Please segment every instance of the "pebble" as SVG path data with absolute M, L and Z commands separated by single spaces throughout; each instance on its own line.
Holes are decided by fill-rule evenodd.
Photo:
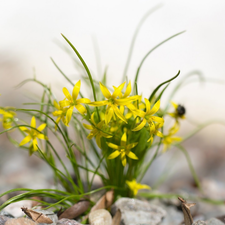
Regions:
M 10 219 L 10 218 L 6 216 L 0 215 L 0 225 L 4 225 L 6 221 Z
M 65 218 L 58 220 L 58 221 L 56 225 L 85 225 L 83 224 L 82 224 L 74 220 L 66 219 Z
M 223 225 L 225 224 L 221 221 L 215 218 L 212 218 L 207 221 L 207 225 Z
M 204 221 L 199 220 L 195 222 L 194 221 L 192 225 L 206 225 L 206 222 Z
M 5 222 L 5 225 L 35 225 L 39 224 L 35 222 L 28 218 L 20 217 L 21 218 L 10 219 Z
M 3 211 L 0 211 L 0 215 L 3 216 L 10 218 L 14 218 L 14 216 L 6 211 L 5 210 L 1 210 Z
M 114 215 L 118 208 L 121 212 L 121 222 L 125 225 L 137 225 L 141 224 L 148 225 L 156 225 L 160 224 L 162 220 L 166 215 L 166 211 L 160 207 L 141 200 L 128 198 L 120 198 L 120 199 L 116 201 L 112 207 L 112 214 Z
M 107 210 L 103 209 L 97 209 L 99 210 L 95 210 L 91 212 L 90 211 L 89 218 L 89 223 L 92 225 L 112 225 L 112 217 L 111 215 Z

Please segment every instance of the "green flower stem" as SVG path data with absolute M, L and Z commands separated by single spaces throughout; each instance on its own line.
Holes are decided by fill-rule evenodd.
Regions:
M 90 140 L 90 142 L 91 146 L 94 151 L 94 152 L 97 157 L 99 161 L 100 160 L 100 156 L 93 141 L 94 140 Z M 79 120 L 75 117 L 73 117 L 75 120 L 79 125 L 82 130 L 87 137 L 88 135 L 88 134 L 86 130 L 81 123 L 80 120 Z
M 58 70 L 70 84 L 74 87 L 74 84 L 59 67 L 52 58 L 50 58 L 53 63 Z M 90 112 L 89 106 L 85 104 L 85 106 L 87 110 L 88 117 L 90 118 L 91 115 Z M 82 99 L 83 98 L 84 98 L 83 94 L 80 92 L 79 93 Z
M 95 170 L 90 183 L 89 189 L 91 189 L 94 179 L 94 178 L 98 171 L 104 158 L 105 158 L 105 154 L 104 154 L 99 162 L 99 163 Z
M 159 88 L 165 84 L 170 82 L 179 76 L 180 72 L 179 70 L 178 72 L 175 76 L 168 80 L 162 83 L 156 87 L 150 96 L 148 100 L 149 100 L 150 103 L 151 101 L 155 95 Z
M 77 50 L 69 40 L 62 34 L 61 34 L 63 37 L 71 47 L 74 51 L 84 67 L 86 71 L 90 81 L 92 88 L 94 100 L 97 101 L 95 89 L 93 81 L 92 76 L 89 69 L 87 65 Z M 98 109 L 96 109 L 96 110 L 98 117 L 98 118 L 100 122 L 100 117 Z
M 203 189 L 202 188 L 198 177 L 193 166 L 189 155 L 185 148 L 182 146 L 177 144 L 176 147 L 180 149 L 184 154 L 187 161 L 192 175 L 198 188 L 202 193 L 203 191 Z
M 74 87 L 74 83 L 68 78 L 69 77 L 65 75 L 65 74 L 59 67 L 55 62 L 53 59 L 53 58 L 50 57 L 50 58 L 52 62 L 58 70 L 70 84 Z M 84 97 L 82 96 L 81 96 L 82 98 Z
M 161 46 L 161 45 L 165 43 L 171 39 L 185 32 L 186 31 L 183 31 L 178 33 L 174 35 L 173 35 L 170 37 L 166 39 L 154 47 L 145 55 L 140 64 L 138 68 L 135 76 L 135 80 L 134 83 L 137 83 L 138 78 L 140 71 L 141 68 L 144 62 L 149 55 L 151 53 L 156 49 Z
M 147 162 L 147 164 L 141 172 L 141 174 L 138 178 L 138 180 L 140 183 L 143 178 L 148 169 L 151 165 L 153 161 L 154 161 L 158 154 L 159 148 L 160 150 L 161 142 L 162 138 L 160 138 L 160 141 L 154 154 L 152 158 L 149 162 L 148 164 Z
M 173 193 L 166 194 L 162 193 L 146 192 L 140 192 L 138 195 L 142 197 L 152 199 L 156 198 L 163 199 L 177 199 L 178 197 L 182 197 L 189 200 L 198 202 L 199 201 L 211 204 L 218 205 L 224 205 L 224 200 L 218 200 L 207 198 L 196 197 L 190 196 L 184 195 L 186 196 L 182 196 L 179 194 L 171 194 Z
M 47 157 L 45 155 L 41 150 L 42 149 L 39 149 L 39 153 L 47 163 L 51 166 L 54 171 L 60 174 L 70 181 L 70 182 L 72 185 L 75 191 L 77 190 L 77 192 L 80 191 L 73 181 L 73 180 L 65 165 L 62 161 L 58 154 L 50 143 L 49 143 L 56 156 L 62 165 L 64 169 L 65 170 L 67 175 L 66 175 L 56 168 L 55 164 L 53 162 L 49 161 Z M 63 182 L 64 185 L 67 183 Z M 65 187 L 66 189 L 67 184 Z
M 197 75 L 199 79 L 201 82 L 205 81 L 205 79 L 200 71 L 191 71 L 193 72 L 189 73 L 185 76 L 181 80 L 175 87 L 169 96 L 168 101 L 167 99 L 167 104 L 164 110 L 164 112 L 167 112 L 168 110 L 168 108 L 170 104 L 171 99 L 173 98 L 176 92 L 180 89 L 182 85 L 186 84 L 188 84 L 183 82 L 185 81 L 189 78 L 195 75 Z

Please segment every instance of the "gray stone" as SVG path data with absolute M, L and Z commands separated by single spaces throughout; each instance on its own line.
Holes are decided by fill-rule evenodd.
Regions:
M 1 212 L 0 210 L 0 215 L 5 216 L 9 218 L 14 218 L 14 216 L 6 211 L 2 210 Z
M 208 224 L 204 221 L 198 220 L 199 221 L 195 221 L 192 225 L 204 225 Z
M 153 205 L 147 202 L 129 198 L 120 198 L 120 199 L 116 201 L 112 207 L 112 211 L 111 209 L 113 216 L 119 208 L 121 212 L 121 225 L 156 225 L 161 223 L 162 219 L 162 218 L 166 216 L 166 211 L 161 208 L 161 207 Z
M 215 218 L 212 218 L 207 221 L 207 225 L 223 225 L 225 224 L 221 221 Z
M 3 215 L 0 215 L 0 225 L 4 225 L 6 221 L 10 219 L 10 218 Z
M 183 220 L 183 213 L 180 211 L 179 211 L 174 207 L 171 206 L 165 207 L 166 206 L 162 207 L 167 213 L 167 215 L 165 216 L 160 224 L 161 225 L 169 225 L 180 224 Z

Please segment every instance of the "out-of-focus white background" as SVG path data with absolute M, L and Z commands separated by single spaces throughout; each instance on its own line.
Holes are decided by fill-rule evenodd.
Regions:
M 57 96 L 60 101 L 63 96 L 60 90 L 64 87 L 72 88 L 57 70 L 49 58 L 52 57 L 64 72 L 75 82 L 79 79 L 78 73 L 74 68 L 71 58 L 56 43 L 66 44 L 60 33 L 63 33 L 76 47 L 92 71 L 95 79 L 101 80 L 105 66 L 108 66 L 108 86 L 120 84 L 132 37 L 137 26 L 142 17 L 151 9 L 160 5 L 162 6 L 146 19 L 137 37 L 130 65 L 128 71 L 128 77 L 132 82 L 137 68 L 145 54 L 156 45 L 167 38 L 181 31 L 186 30 L 183 34 L 178 36 L 161 46 L 148 57 L 141 70 L 137 86 L 144 97 L 148 97 L 152 90 L 160 83 L 172 77 L 180 70 L 180 79 L 188 73 L 194 70 L 199 70 L 207 78 L 213 78 L 220 81 L 217 83 L 207 82 L 201 85 L 197 82 L 184 87 L 173 100 L 186 106 L 188 118 L 200 123 L 212 119 L 225 120 L 225 103 L 224 99 L 225 89 L 225 1 L 221 0 L 210 1 L 206 0 L 185 0 L 143 1 L 125 0 L 121 1 L 87 0 L 83 1 L 73 0 L 60 1 L 56 0 L 41 0 L 37 1 L 21 0 L 0 1 L 0 106 L 12 105 L 21 107 L 21 100 L 31 101 L 23 96 L 33 92 L 37 95 L 43 94 L 35 90 L 33 85 L 26 84 L 23 88 L 15 90 L 14 86 L 26 78 L 32 78 L 34 67 L 37 79 L 52 86 L 53 90 L 58 90 Z M 200 133 L 202 143 L 218 144 L 223 147 L 225 143 L 224 137 L 225 128 L 220 125 L 212 125 Z M 99 70 L 96 61 L 96 42 L 98 46 L 98 55 L 101 66 Z M 185 126 L 189 129 L 188 123 L 185 121 L 181 134 L 185 134 Z M 177 81 L 174 81 L 167 93 L 171 91 Z M 166 97 L 162 99 L 162 105 L 165 104 Z

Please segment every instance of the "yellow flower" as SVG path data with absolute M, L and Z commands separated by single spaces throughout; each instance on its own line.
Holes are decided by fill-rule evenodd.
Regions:
M 173 136 L 173 135 L 177 133 L 179 129 L 179 127 L 178 123 L 175 123 L 173 127 L 170 128 L 168 135 L 165 135 L 163 140 L 162 141 L 163 145 L 164 144 L 163 148 L 163 152 L 166 152 L 171 145 L 172 144 L 175 142 L 178 142 L 182 140 L 182 138 L 181 137 Z
M 113 159 L 119 156 L 120 155 L 123 167 L 124 166 L 126 165 L 126 156 L 127 156 L 132 159 L 137 160 L 138 160 L 138 158 L 134 153 L 129 150 L 133 148 L 138 144 L 138 142 L 129 144 L 127 146 L 127 135 L 125 131 L 124 134 L 122 136 L 120 146 L 117 145 L 112 143 L 107 142 L 107 145 L 111 148 L 117 150 L 108 156 L 108 159 Z
M 152 108 L 151 110 L 151 105 L 148 99 L 145 98 L 146 111 L 145 112 L 141 110 L 136 110 L 135 112 L 139 117 L 143 118 L 142 122 L 136 127 L 131 131 L 138 131 L 142 129 L 146 124 L 147 123 L 148 123 L 150 131 L 151 132 L 156 130 L 155 125 L 153 122 L 154 121 L 162 125 L 163 125 L 164 121 L 163 118 L 158 117 L 156 116 L 152 116 L 159 110 L 160 106 L 160 100 L 158 100 Z
M 121 112 L 118 107 L 119 106 L 125 106 L 136 100 L 137 100 L 138 96 L 127 97 L 131 91 L 129 84 L 123 96 L 121 96 L 121 94 L 121 92 L 125 84 L 125 82 L 123 83 L 118 87 L 114 87 L 115 90 L 114 91 L 112 95 L 109 90 L 100 82 L 100 88 L 104 96 L 107 100 L 93 102 L 89 103 L 89 105 L 94 106 L 99 106 L 108 105 L 105 114 L 105 123 L 108 124 L 111 120 L 111 119 L 114 115 L 114 114 L 119 118 L 126 123 L 127 123 L 126 119 Z M 120 96 L 122 97 L 123 98 L 118 97 Z
M 62 121 L 66 126 L 66 115 L 68 108 L 65 108 L 61 107 L 54 99 L 54 102 L 53 103 L 55 108 L 57 109 L 59 110 L 57 110 L 53 112 L 52 111 L 53 116 L 57 116 L 56 123 L 58 124 L 60 121 L 61 119 Z M 57 129 L 57 126 L 55 126 L 55 129 Z
M 38 145 L 37 138 L 46 140 L 48 139 L 44 134 L 40 133 L 46 126 L 46 124 L 45 123 L 40 125 L 37 129 L 38 130 L 34 130 L 36 129 L 36 121 L 35 117 L 33 116 L 31 120 L 31 124 L 29 125 L 33 128 L 30 129 L 29 129 L 26 127 L 20 127 L 20 129 L 28 134 L 20 143 L 19 145 L 21 146 L 24 145 L 29 142 L 32 141 L 32 142 L 30 146 L 30 153 L 31 155 L 33 151 L 37 151 L 38 150 L 37 145 Z M 35 129 L 31 129 L 34 128 L 35 128 Z
M 136 180 L 134 179 L 131 181 L 126 181 L 126 182 L 130 189 L 133 193 L 134 196 L 136 196 L 138 192 L 138 190 L 143 189 L 151 189 L 150 186 L 141 184 L 136 182 Z
M 93 138 L 94 137 L 96 138 L 96 142 L 99 148 L 101 148 L 101 138 L 103 137 L 107 138 L 111 138 L 112 136 L 106 133 L 105 133 L 103 129 L 106 128 L 104 119 L 97 124 L 95 123 L 94 118 L 94 112 L 91 116 L 91 122 L 94 124 L 92 125 L 83 124 L 83 126 L 87 129 L 91 130 L 91 131 L 87 137 L 89 140 Z
M 146 141 L 152 143 L 153 141 L 153 135 L 157 135 L 157 136 L 162 138 L 163 136 L 162 131 L 161 133 L 158 129 L 162 127 L 164 125 L 162 123 L 158 123 L 154 126 L 149 125 L 151 126 L 149 126 L 150 132 L 150 138 Z
M 86 113 L 86 108 L 82 105 L 81 105 L 82 103 L 85 104 L 90 102 L 90 100 L 86 98 L 83 98 L 77 99 L 80 89 L 81 83 L 80 79 L 75 85 L 72 92 L 72 97 L 69 92 L 64 86 L 63 91 L 63 92 L 66 98 L 58 103 L 60 104 L 60 107 L 65 108 L 63 107 L 68 107 L 66 114 L 66 118 L 65 125 L 69 126 L 68 125 L 71 119 L 74 107 L 82 114 Z
M 2 121 L 2 125 L 4 129 L 8 129 L 12 127 L 12 125 L 13 119 L 16 114 L 16 113 L 11 111 L 7 111 L 0 109 L 0 114 L 4 115 L 2 116 L 4 117 L 0 118 L 0 121 Z
M 184 107 L 185 106 L 183 106 L 179 104 L 179 105 L 173 102 L 170 103 L 173 105 L 173 106 L 175 110 L 176 111 L 172 113 L 168 113 L 171 117 L 175 118 L 178 123 L 178 119 L 180 119 L 178 118 L 185 119 L 185 115 L 184 117 L 186 111 Z

